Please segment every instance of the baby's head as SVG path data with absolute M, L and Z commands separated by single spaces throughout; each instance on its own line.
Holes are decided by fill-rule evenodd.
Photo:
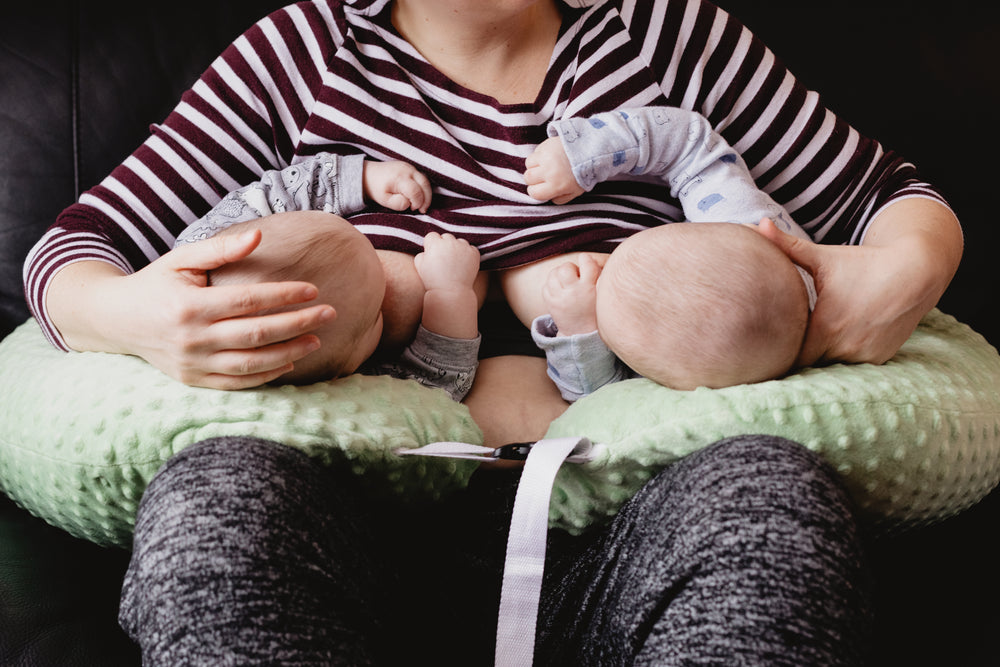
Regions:
M 687 390 L 702 386 L 717 388 L 778 378 L 793 367 L 805 335 L 809 312 L 807 289 L 795 265 L 780 249 L 749 226 L 727 223 L 681 223 L 659 226 L 630 236 L 610 255 L 597 284 L 597 319 L 601 338 L 620 359 L 639 374 L 673 389 Z
M 212 285 L 239 284 L 296 280 L 313 283 L 319 291 L 317 302 L 332 305 L 337 313 L 335 318 L 312 332 L 321 339 L 320 349 L 295 362 L 295 368 L 279 378 L 280 382 L 302 384 L 341 377 L 353 373 L 377 348 L 382 332 L 381 306 L 385 290 L 385 278 L 380 261 L 370 241 L 351 224 L 339 216 L 317 211 L 302 211 L 277 214 L 231 226 L 219 234 L 237 233 L 258 227 L 263 232 L 260 244 L 247 258 L 211 271 L 209 278 Z M 297 305 L 269 312 L 301 308 Z

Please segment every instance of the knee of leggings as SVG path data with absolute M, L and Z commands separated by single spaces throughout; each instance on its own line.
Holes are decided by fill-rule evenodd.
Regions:
M 161 528 L 172 520 L 181 521 L 196 514 L 203 522 L 213 516 L 224 517 L 221 506 L 228 503 L 236 507 L 268 498 L 267 508 L 280 512 L 281 503 L 308 503 L 308 489 L 323 488 L 318 482 L 319 471 L 304 453 L 288 446 L 262 439 L 241 437 L 219 437 L 193 444 L 180 451 L 161 468 L 147 486 L 140 503 L 136 523 L 136 539 L 153 523 Z M 243 512 L 244 517 L 253 517 L 253 513 Z M 297 492 L 289 492 L 293 486 Z M 210 508 L 217 511 L 203 511 Z
M 816 453 L 791 440 L 768 435 L 747 435 L 724 439 L 691 454 L 669 467 L 653 478 L 635 498 L 635 502 L 646 507 L 664 506 L 672 508 L 671 512 L 682 511 L 686 508 L 700 516 L 716 511 L 752 511 L 756 507 L 814 509 L 853 521 L 853 508 L 842 481 L 833 468 Z
M 833 475 L 832 470 L 820 455 L 797 442 L 780 436 L 764 435 L 752 435 L 731 436 L 709 446 L 708 450 L 728 451 L 739 457 L 748 453 L 760 455 L 770 460 L 781 461 L 783 465 L 808 469 L 814 469 L 819 468 Z
M 840 486 L 840 479 L 832 467 L 820 455 L 797 442 L 782 437 L 767 435 L 742 435 L 723 439 L 688 457 L 692 466 L 725 471 L 735 475 L 746 473 L 760 479 L 773 475 L 785 478 L 801 475 L 810 478 L 819 478 L 830 482 L 835 486 Z
M 190 445 L 173 455 L 155 476 L 153 480 L 189 469 L 203 469 L 207 466 L 216 467 L 231 467 L 237 471 L 263 462 L 272 461 L 280 465 L 284 463 L 295 464 L 296 460 L 308 459 L 304 453 L 286 445 L 273 441 L 252 437 L 223 436 L 206 439 Z

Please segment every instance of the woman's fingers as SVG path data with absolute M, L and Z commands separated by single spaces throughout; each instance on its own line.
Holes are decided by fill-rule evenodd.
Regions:
M 206 356 L 198 366 L 180 371 L 178 379 L 189 385 L 228 390 L 251 388 L 273 381 L 293 369 L 295 363 L 320 347 L 320 340 L 314 335 L 303 335 L 296 338 L 271 345 L 247 349 L 220 350 Z
M 304 282 L 289 281 L 285 282 L 215 286 L 199 292 L 199 308 L 205 320 L 213 322 L 230 318 L 243 317 L 267 310 L 276 309 L 307 303 L 318 297 L 318 290 L 314 285 Z
M 259 229 L 237 234 L 223 234 L 195 243 L 182 244 L 164 255 L 157 261 L 162 262 L 163 268 L 178 271 L 192 271 L 200 274 L 240 260 L 251 254 L 261 242 L 261 233 Z
M 248 350 L 270 346 L 297 338 L 313 331 L 336 317 L 336 312 L 331 306 L 323 304 L 288 311 L 257 316 L 235 317 L 217 320 L 207 327 L 200 344 L 207 350 Z
M 803 268 L 815 277 L 823 261 L 823 247 L 809 240 L 792 236 L 779 229 L 771 219 L 765 218 L 755 228 L 758 232 L 767 238 L 780 248 L 793 262 Z
M 211 375 L 253 378 L 257 376 L 289 369 L 297 361 L 320 348 L 320 340 L 315 335 L 303 335 L 293 339 L 266 346 L 244 349 L 221 350 L 211 355 L 206 375 Z
M 792 261 L 810 272 L 815 281 L 818 294 L 817 304 L 810 317 L 805 339 L 796 362 L 802 367 L 835 362 L 881 364 L 890 359 L 911 334 L 926 310 L 910 305 L 914 300 L 905 297 L 910 284 L 919 285 L 919 277 L 905 278 L 911 266 L 908 258 L 890 248 L 859 246 L 824 245 L 793 237 L 780 231 L 768 220 L 763 220 L 758 230 L 775 243 Z

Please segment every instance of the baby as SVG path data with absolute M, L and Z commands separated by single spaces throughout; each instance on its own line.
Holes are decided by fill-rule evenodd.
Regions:
M 668 224 L 639 232 L 625 240 L 602 262 L 603 257 L 582 253 L 576 263 L 565 262 L 550 272 L 542 291 L 550 313 L 535 319 L 531 332 L 537 345 L 546 352 L 549 374 L 566 400 L 573 401 L 610 382 L 642 376 L 674 389 L 717 388 L 772 379 L 786 374 L 794 365 L 806 332 L 810 296 L 795 266 L 782 251 L 750 226 L 725 223 Z
M 431 191 L 422 175 L 404 162 L 380 163 L 323 154 L 283 170 L 266 172 L 259 181 L 231 193 L 178 237 L 177 245 L 259 227 L 262 232 L 260 245 L 246 258 L 209 272 L 210 285 L 304 280 L 317 286 L 319 301 L 334 306 L 336 317 L 313 333 L 320 339 L 320 348 L 295 363 L 295 368 L 279 378 L 278 382 L 301 384 L 342 377 L 353 373 L 384 374 L 413 379 L 425 385 L 443 388 L 456 400 L 462 400 L 471 387 L 475 375 L 480 340 L 477 323 L 479 299 L 474 287 L 479 270 L 479 250 L 449 234 L 429 233 L 424 239 L 424 249 L 413 261 L 424 286 L 422 318 L 415 337 L 397 360 L 380 363 L 371 358 L 380 344 L 383 328 L 382 306 L 386 283 L 382 264 L 371 242 L 342 216 L 362 207 L 365 196 L 396 210 L 427 207 Z
M 609 256 L 581 252 L 576 261 L 548 261 L 505 280 L 507 298 L 525 297 L 529 306 L 548 314 L 532 318 L 532 333 L 536 342 L 547 354 L 550 374 L 566 400 L 574 400 L 605 384 L 639 374 L 672 388 L 721 387 L 775 378 L 789 371 L 796 359 L 816 293 L 811 277 L 750 226 L 767 219 L 793 235 L 808 238 L 783 208 L 756 186 L 743 160 L 699 114 L 671 107 L 648 107 L 556 121 L 548 128 L 551 136 L 527 159 L 525 177 L 531 196 L 565 204 L 603 180 L 623 174 L 656 176 L 667 182 L 691 224 L 670 224 L 641 231 L 628 238 Z M 539 278 L 538 270 L 548 272 L 540 298 L 526 294 L 527 284 Z

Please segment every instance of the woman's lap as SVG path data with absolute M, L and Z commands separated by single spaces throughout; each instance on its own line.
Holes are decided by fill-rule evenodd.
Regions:
M 871 622 L 868 577 L 849 501 L 835 474 L 812 453 L 797 444 L 766 436 L 746 436 L 723 441 L 693 454 L 663 472 L 639 491 L 581 557 L 550 563 L 535 659 L 545 665 L 720 664 L 860 664 Z
M 122 622 L 142 643 L 163 648 L 165 661 L 208 644 L 212 651 L 228 639 L 242 648 L 234 662 L 280 664 L 277 646 L 287 646 L 286 663 L 387 664 L 421 655 L 439 664 L 491 664 L 503 556 L 516 472 L 478 472 L 469 488 L 452 502 L 426 506 L 366 499 L 362 479 L 323 469 L 293 449 L 249 439 L 222 439 L 196 445 L 177 455 L 151 483 L 137 520 L 135 553 L 123 593 Z M 781 650 L 789 662 L 813 662 L 811 651 L 837 651 L 856 644 L 866 609 L 856 540 L 845 499 L 832 474 L 802 447 L 770 439 L 743 438 L 710 447 L 667 469 L 637 495 L 608 527 L 581 538 L 551 534 L 536 653 L 538 664 L 671 664 L 694 660 L 693 652 L 731 665 L 736 651 Z
M 504 520 L 488 521 L 490 499 L 472 488 L 466 502 L 439 507 L 416 503 L 380 502 L 367 496 L 362 479 L 347 471 L 347 466 L 321 467 L 296 450 L 271 442 L 247 438 L 221 438 L 192 445 L 170 460 L 149 484 L 138 513 L 132 562 L 123 588 L 121 622 L 152 664 L 402 664 L 416 655 L 442 655 L 436 664 L 448 664 L 448 655 L 464 655 L 485 644 L 483 659 L 492 659 L 492 636 L 505 542 Z M 463 546 L 492 541 L 484 556 Z M 277 653 L 275 646 L 289 646 L 287 655 Z M 454 664 L 476 664 L 456 658 Z
M 341 489 L 325 488 L 319 470 L 295 450 L 251 439 L 223 438 L 192 446 L 168 462 L 147 488 L 137 519 L 132 561 L 123 587 L 121 623 L 143 649 L 144 659 L 155 664 L 214 664 L 319 663 L 368 665 L 366 638 L 377 633 L 377 617 L 364 618 L 371 586 L 366 584 L 365 526 L 351 523 L 355 512 L 345 511 L 339 524 L 327 520 L 327 509 L 343 502 L 348 509 L 352 501 Z M 351 575 L 337 578 L 338 568 Z M 348 611 L 342 624 L 341 609 Z M 344 655 L 331 654 L 342 647 Z M 305 646 L 301 638 L 312 637 Z M 277 652 L 284 645 L 288 654 Z

